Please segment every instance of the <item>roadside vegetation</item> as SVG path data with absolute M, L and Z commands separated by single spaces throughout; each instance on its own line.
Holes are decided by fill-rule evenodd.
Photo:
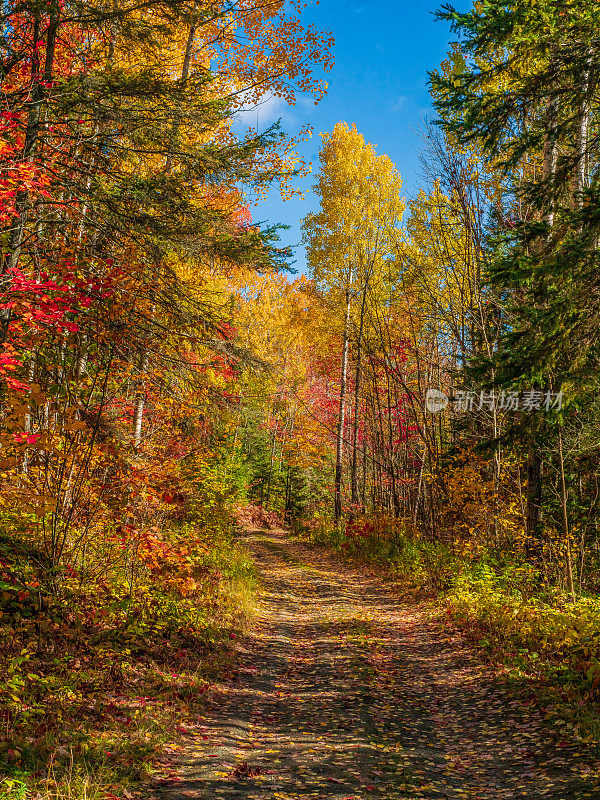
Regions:
M 176 520 L 167 520 L 161 530 L 138 536 L 134 549 L 117 530 L 96 549 L 91 569 L 51 570 L 41 545 L 13 528 L 10 536 L 0 539 L 1 586 L 3 603 L 1 661 L 3 731 L 0 741 L 0 763 L 4 772 L 0 797 L 98 798 L 129 797 L 141 781 L 153 785 L 169 774 L 169 754 L 183 736 L 198 734 L 204 703 L 212 683 L 230 669 L 233 646 L 253 618 L 257 590 L 252 563 L 232 540 L 233 522 L 222 510 L 207 516 L 184 512 Z

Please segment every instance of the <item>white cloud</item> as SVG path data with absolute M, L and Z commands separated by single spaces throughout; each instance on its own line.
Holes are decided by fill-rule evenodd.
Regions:
M 257 101 L 251 100 L 246 100 L 242 97 L 243 101 L 241 107 L 235 114 L 236 119 L 244 126 L 263 129 L 285 116 L 285 112 L 287 105 L 284 100 L 272 94 L 263 94 Z
M 399 95 L 395 101 L 391 106 L 390 110 L 393 112 L 398 112 L 404 110 L 406 100 L 408 99 L 406 95 Z

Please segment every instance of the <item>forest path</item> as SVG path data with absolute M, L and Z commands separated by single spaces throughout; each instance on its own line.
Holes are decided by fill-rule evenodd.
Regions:
M 323 550 L 302 545 L 282 531 L 249 530 L 241 536 L 256 562 L 264 588 L 260 618 L 252 633 L 240 644 L 234 673 L 215 692 L 202 727 L 184 743 L 177 780 L 163 785 L 159 793 L 164 800 L 191 798 L 199 800 L 301 800 L 306 797 L 327 800 L 359 800 L 409 798 L 469 798 L 479 800 L 558 798 L 569 800 L 600 797 L 600 783 L 591 756 L 556 738 L 544 725 L 535 706 L 526 707 L 503 691 L 455 633 L 443 629 L 422 606 L 404 604 L 379 575 L 343 564 Z

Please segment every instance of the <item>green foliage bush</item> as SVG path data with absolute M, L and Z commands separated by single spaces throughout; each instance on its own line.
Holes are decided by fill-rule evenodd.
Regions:
M 311 543 L 331 546 L 352 556 L 388 567 L 410 587 L 421 590 L 444 589 L 450 585 L 456 560 L 446 544 L 431 542 L 411 529 L 404 521 L 389 517 L 374 517 L 361 516 L 343 524 L 336 524 L 324 517 L 314 517 L 310 520 L 297 521 L 294 525 L 294 532 Z
M 596 693 L 600 684 L 600 598 L 579 597 L 574 604 L 557 591 L 546 590 L 535 593 L 535 569 L 527 564 L 505 566 L 503 570 L 487 562 L 479 562 L 462 571 L 456 578 L 446 600 L 452 616 L 457 622 L 480 629 L 491 641 L 507 652 L 533 655 L 535 659 L 542 658 L 557 675 L 571 681 L 576 677 L 583 687 Z

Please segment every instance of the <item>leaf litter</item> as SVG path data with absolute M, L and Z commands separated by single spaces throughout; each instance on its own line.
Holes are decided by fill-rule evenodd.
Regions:
M 201 800 L 299 800 L 304 797 L 331 800 L 404 800 L 408 798 L 462 800 L 570 800 L 600 797 L 600 766 L 595 748 L 576 741 L 545 722 L 542 708 L 515 698 L 456 632 L 442 625 L 426 604 L 407 603 L 375 573 L 342 563 L 323 551 L 297 542 L 284 531 L 251 529 L 241 534 L 259 569 L 263 585 L 262 612 L 254 631 L 239 642 L 235 670 L 214 693 L 202 725 L 203 736 L 187 740 L 181 752 L 176 780 L 164 780 L 156 790 L 164 800 L 186 797 Z

